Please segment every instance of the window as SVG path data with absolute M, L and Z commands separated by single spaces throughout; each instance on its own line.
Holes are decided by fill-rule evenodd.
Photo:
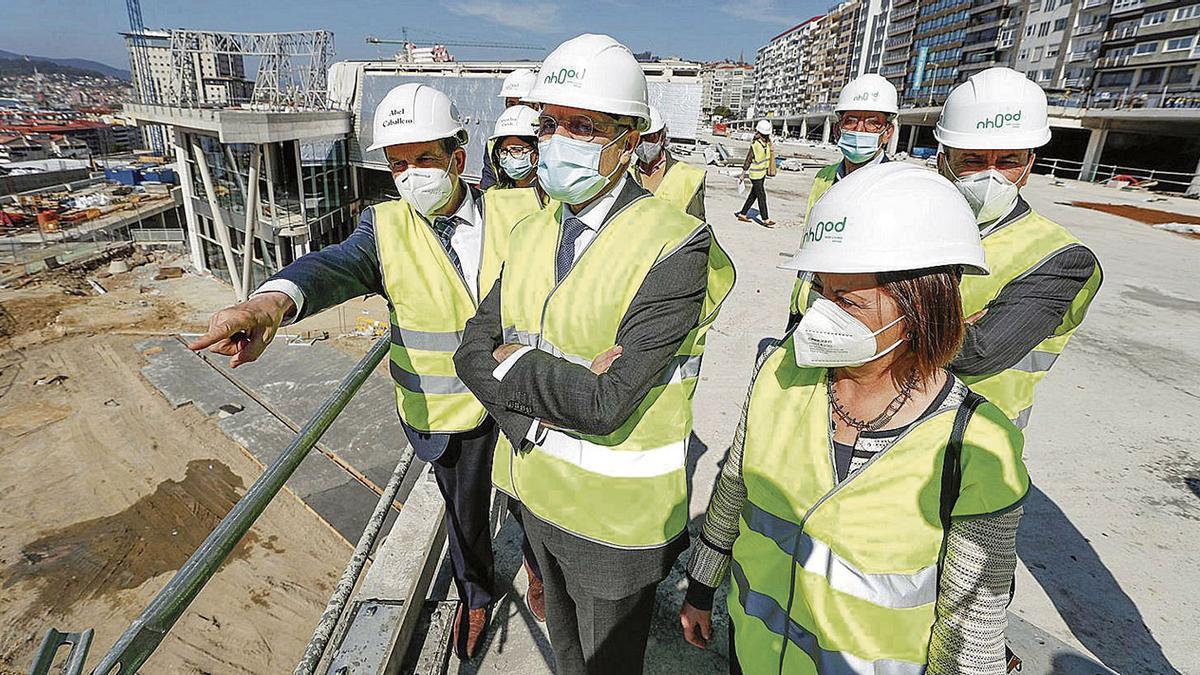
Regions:
M 1098 78 L 1098 85 L 1102 87 L 1124 87 L 1132 85 L 1134 71 L 1128 69 L 1127 71 L 1107 72 L 1101 73 Z
M 1174 19 L 1177 21 L 1200 17 L 1200 5 L 1191 5 L 1191 6 L 1176 8 Z
M 1170 70 L 1168 80 L 1169 84 L 1189 84 L 1192 82 L 1195 65 L 1174 66 Z
M 1019 50 L 1018 59 L 1023 61 L 1028 59 L 1028 51 L 1027 47 Z
M 1166 23 L 1168 11 L 1159 11 L 1161 12 L 1146 13 L 1141 19 L 1140 26 L 1145 27 L 1158 25 Z
M 1051 21 L 1046 21 L 1039 24 L 1038 29 L 1038 37 L 1044 37 L 1048 35 L 1050 30 L 1051 25 Z
M 1067 24 L 1068 19 L 1064 17 L 1059 19 L 1054 22 L 1054 31 L 1061 31 L 1065 29 Z
M 1043 46 L 1039 46 L 1034 48 L 1033 52 L 1032 61 L 1041 61 L 1043 54 Z
M 1165 73 L 1165 68 L 1158 67 L 1156 68 L 1148 68 L 1144 69 L 1139 73 L 1138 80 L 1138 86 L 1161 84 Z
M 1029 7 L 1029 12 L 1030 14 L 1038 12 L 1041 4 L 1040 0 L 1030 0 Z
M 1134 50 L 1134 55 L 1143 55 L 1157 52 L 1159 43 L 1157 42 L 1148 42 L 1144 43 L 1139 43 Z
M 1035 29 L 1035 27 L 1031 25 L 1030 25 L 1026 27 L 1025 37 L 1032 37 L 1034 33 Z
M 1053 69 L 1047 69 L 1042 71 L 1041 75 L 1042 75 L 1041 79 L 1044 81 L 1048 81 L 1053 79 L 1054 71 Z
M 1168 40 L 1163 51 L 1166 52 L 1187 50 L 1192 48 L 1194 40 L 1194 36 L 1188 36 L 1186 37 L 1176 38 Z
M 1058 45 L 1047 48 L 1046 54 L 1046 58 L 1054 58 L 1058 56 L 1060 49 Z
M 1044 11 L 1049 12 L 1053 10 L 1055 5 L 1056 0 L 1045 0 L 1045 4 L 1043 10 Z

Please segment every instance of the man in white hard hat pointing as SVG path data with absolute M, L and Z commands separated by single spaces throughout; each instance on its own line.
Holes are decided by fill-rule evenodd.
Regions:
M 691 400 L 697 383 L 705 336 L 733 282 L 733 267 L 706 224 L 643 189 L 628 175 L 640 134 L 649 124 L 646 77 L 630 51 L 609 36 L 588 34 L 563 43 L 545 59 L 530 99 L 543 105 L 539 131 L 539 183 L 556 205 L 520 222 L 513 232 L 503 274 L 468 325 L 455 361 L 460 377 L 496 415 L 503 432 L 493 465 L 495 486 L 522 501 L 525 524 L 545 578 L 548 627 L 559 673 L 641 673 L 657 587 L 687 545 L 688 493 L 685 459 L 692 423 Z
M 970 318 L 961 354 L 950 368 L 973 389 L 993 402 L 1022 428 L 1029 422 L 1034 387 L 1047 373 L 1083 319 L 1102 282 L 1102 271 L 1094 253 L 1064 228 L 1033 211 L 1019 193 L 1030 177 L 1036 149 L 1050 140 L 1046 97 L 1041 88 L 1017 71 L 997 66 L 973 76 L 950 93 L 933 133 L 943 148 L 938 157 L 940 171 L 956 183 L 976 214 L 992 275 L 962 280 L 964 315 Z
M 388 91 L 375 110 L 371 151 L 382 149 L 401 198 L 374 205 L 363 213 L 359 226 L 344 242 L 304 256 L 274 275 L 246 302 L 220 311 L 212 317 L 208 333 L 189 346 L 231 356 L 233 367 L 258 359 L 282 323 L 299 320 L 350 299 L 374 293 L 387 299 L 391 323 L 390 371 L 396 385 L 397 408 L 407 437 L 417 456 L 430 463 L 445 500 L 449 555 L 461 603 L 454 627 L 455 647 L 462 659 L 473 655 L 485 634 L 489 609 L 496 596 L 489 521 L 491 459 L 497 438 L 497 425 L 455 373 L 453 358 L 466 322 L 475 313 L 479 299 L 498 278 L 511 229 L 518 220 L 541 207 L 539 199 L 521 199 L 520 191 L 502 191 L 495 197 L 470 189 L 461 179 L 468 137 L 447 95 L 424 84 L 405 84 Z M 534 615 L 545 616 L 536 558 L 526 555 L 526 567 L 531 581 L 527 600 Z
M 666 147 L 668 132 L 666 122 L 661 113 L 655 106 L 650 105 L 650 125 L 640 137 L 640 141 L 635 150 L 637 157 L 633 174 L 640 185 L 659 197 L 675 205 L 694 217 L 705 221 L 704 192 L 705 170 L 676 159 Z
M 535 72 L 526 68 L 519 68 L 508 74 L 503 81 L 501 89 L 497 96 L 503 99 L 506 110 L 522 104 L 532 89 L 536 76 Z M 479 185 L 480 189 L 487 190 L 497 184 L 497 168 L 493 161 L 496 138 L 488 139 L 485 147 L 486 151 L 483 164 L 482 175 Z
M 805 217 L 806 222 L 815 203 L 837 181 L 861 167 L 888 161 L 886 149 L 895 131 L 895 119 L 898 113 L 898 98 L 896 89 L 886 78 L 874 73 L 866 73 L 847 83 L 840 93 L 835 109 L 838 119 L 835 132 L 838 147 L 843 156 L 841 160 L 826 166 L 818 172 L 808 195 Z M 791 298 L 788 331 L 799 321 L 809 298 L 808 275 L 801 274 L 796 281 Z

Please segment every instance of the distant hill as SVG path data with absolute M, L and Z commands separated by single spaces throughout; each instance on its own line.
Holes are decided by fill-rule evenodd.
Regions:
M 68 58 L 55 58 L 21 54 L 0 50 L 0 60 L 19 60 L 23 62 L 27 55 L 32 61 L 37 62 L 39 71 L 50 72 L 43 69 L 42 63 L 48 63 L 63 67 L 89 71 L 124 80 L 130 80 L 130 74 L 128 70 L 115 68 L 106 64 L 86 59 Z

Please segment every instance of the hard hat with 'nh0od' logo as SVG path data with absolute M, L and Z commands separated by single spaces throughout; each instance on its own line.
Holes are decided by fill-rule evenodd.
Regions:
M 901 162 L 890 162 L 862 167 L 835 183 L 812 208 L 799 251 L 779 268 L 808 272 L 842 274 L 873 273 L 912 270 L 944 266 L 962 266 L 966 274 L 988 274 L 988 269 L 974 213 L 959 191 L 949 180 L 926 168 Z
M 935 139 L 944 146 L 958 149 L 991 150 L 1032 149 L 1046 144 L 1052 138 L 1047 116 L 1047 100 L 1044 91 L 1021 73 L 1005 67 L 994 67 L 980 72 L 955 88 L 948 96 L 934 131 Z
M 641 66 L 628 48 L 607 35 L 583 34 L 561 44 L 548 55 L 537 75 L 537 80 L 527 99 L 532 102 L 565 106 L 601 112 L 616 116 L 629 116 L 639 119 L 638 131 L 645 130 L 650 124 L 646 78 Z

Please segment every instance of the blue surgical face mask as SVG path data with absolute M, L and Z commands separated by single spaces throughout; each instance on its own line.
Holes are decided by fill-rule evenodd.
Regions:
M 842 130 L 840 134 L 838 146 L 847 160 L 858 165 L 868 161 L 873 158 L 879 149 L 880 134 L 872 132 L 859 132 Z
M 545 141 L 539 141 L 539 155 L 538 174 L 539 184 L 551 198 L 568 205 L 576 205 L 586 202 L 599 194 L 608 181 L 621 168 L 619 163 L 609 175 L 603 175 L 598 171 L 603 150 L 624 138 L 626 131 L 605 145 L 579 140 L 556 134 Z
M 500 160 L 501 167 L 508 176 L 515 180 L 521 180 L 528 176 L 534 169 L 531 160 L 531 153 L 527 153 L 518 158 L 507 155 L 501 155 Z

